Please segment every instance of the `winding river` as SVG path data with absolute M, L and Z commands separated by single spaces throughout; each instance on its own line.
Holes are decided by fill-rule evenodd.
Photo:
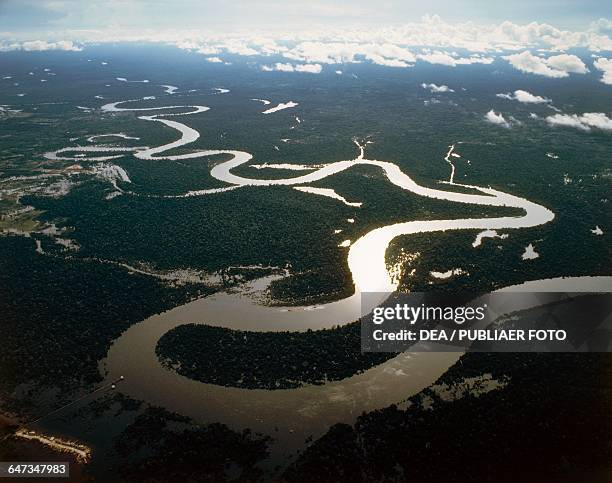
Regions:
M 213 166 L 211 176 L 227 184 L 226 188 L 191 191 L 178 196 L 221 195 L 225 191 L 246 186 L 305 185 L 328 177 L 357 165 L 373 165 L 382 170 L 389 182 L 406 191 L 430 198 L 466 204 L 518 208 L 524 213 L 520 216 L 411 221 L 376 228 L 355 241 L 349 248 L 348 263 L 355 288 L 354 294 L 348 298 L 314 307 L 271 307 L 258 304 L 254 295 L 263 288 L 262 281 L 249 284 L 240 292 L 214 294 L 151 317 L 131 327 L 114 342 L 100 368 L 108 381 L 126 377 L 117 389 L 129 397 L 143 400 L 204 422 L 221 422 L 239 430 L 247 427 L 275 438 L 274 455 L 286 456 L 302 446 L 308 436 L 318 437 L 336 422 L 352 422 L 361 413 L 399 402 L 427 387 L 460 357 L 461 353 L 403 353 L 384 363 L 354 376 L 322 385 L 275 391 L 242 389 L 202 383 L 165 369 L 158 360 L 155 351 L 158 340 L 168 331 L 183 324 L 196 323 L 252 331 L 298 331 L 327 328 L 355 321 L 373 306 L 361 307 L 361 294 L 367 292 L 388 293 L 398 288 L 387 270 L 385 255 L 388 246 L 395 237 L 419 233 L 469 229 L 490 230 L 527 228 L 542 225 L 553 220 L 554 214 L 549 209 L 525 199 L 487 187 L 461 185 L 451 182 L 446 185 L 473 188 L 478 194 L 439 190 L 419 185 L 393 163 L 365 158 L 364 146 L 355 140 L 359 153 L 356 159 L 333 162 L 296 177 L 281 179 L 250 179 L 233 174 L 233 169 L 250 161 L 252 157 L 248 152 L 231 150 L 201 150 L 180 154 L 168 154 L 172 150 L 192 143 L 200 137 L 199 132 L 173 118 L 203 113 L 209 109 L 200 105 L 138 108 L 124 106 L 140 99 L 105 104 L 101 109 L 106 113 L 131 111 L 144 113 L 137 118 L 144 121 L 161 123 L 181 134 L 177 140 L 157 147 L 117 147 L 75 146 L 48 153 L 49 158 L 84 160 L 79 158 L 57 155 L 72 152 L 103 152 L 103 156 L 86 158 L 90 160 L 109 160 L 131 151 L 136 158 L 151 160 L 178 160 L 224 154 L 232 158 Z M 608 291 L 612 277 L 579 277 L 534 281 L 504 289 L 523 291 Z M 382 302 L 368 297 L 372 304 Z

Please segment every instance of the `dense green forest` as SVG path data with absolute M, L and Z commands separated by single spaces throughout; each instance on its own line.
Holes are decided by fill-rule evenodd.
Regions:
M 257 465 L 268 455 L 267 447 L 271 438 L 253 434 L 248 430 L 238 433 L 221 424 L 198 425 L 189 419 L 169 412 L 161 408 L 149 407 L 136 418 L 115 441 L 115 451 L 124 456 L 118 471 L 122 479 L 129 481 L 204 481 L 208 482 L 229 481 L 258 481 L 262 476 L 264 471 Z
M 74 187 L 70 193 L 60 198 L 26 197 L 23 201 L 44 212 L 40 219 L 47 221 L 65 220 L 70 229 L 70 236 L 82 247 L 73 257 L 95 257 L 132 264 L 145 262 L 160 270 L 183 268 L 203 269 L 212 272 L 236 265 L 257 265 L 289 267 L 294 277 L 274 283 L 271 292 L 274 299 L 284 303 L 304 303 L 341 298 L 352 293 L 352 283 L 346 262 L 347 249 L 337 246 L 345 239 L 354 240 L 376 227 L 409 219 L 435 219 L 468 216 L 481 217 L 502 214 L 520 214 L 520 210 L 457 204 L 414 196 L 388 184 L 381 173 L 371 167 L 359 167 L 335 176 L 330 185 L 349 198 L 363 200 L 364 204 L 361 208 L 350 207 L 331 199 L 300 192 L 288 187 L 257 188 L 245 187 L 231 192 L 193 198 L 171 199 L 125 196 L 104 200 L 105 186 L 98 182 Z M 360 195 L 350 186 L 359 186 Z M 169 177 L 175 169 L 166 168 Z M 52 250 L 54 245 L 48 244 L 44 248 Z M 347 223 L 348 218 L 354 219 L 356 223 Z
M 57 387 L 67 391 L 62 397 L 68 397 L 72 391 L 101 380 L 97 362 L 104 357 L 112 341 L 130 325 L 151 315 L 185 302 L 195 296 L 210 293 L 204 286 L 185 286 L 171 289 L 153 278 L 127 272 L 120 268 L 105 264 L 40 256 L 34 250 L 34 240 L 9 235 L 0 239 L 0 331 L 3 335 L 3 349 L 0 353 L 0 377 L 3 395 L 9 395 L 18 385 L 26 384 L 29 395 L 24 394 L 28 400 L 43 387 Z
M 382 353 L 361 353 L 361 342 L 360 323 L 356 322 L 335 329 L 300 332 L 247 332 L 194 324 L 182 325 L 166 333 L 159 341 L 156 351 L 162 363 L 169 369 L 174 369 L 181 375 L 207 383 L 253 389 L 283 389 L 299 387 L 305 384 L 322 384 L 328 381 L 341 380 L 390 359 L 396 354 Z
M 362 415 L 353 426 L 341 424 L 332 427 L 326 435 L 314 442 L 285 473 L 282 480 L 299 482 L 368 481 L 411 481 L 434 482 L 453 480 L 458 482 L 491 481 L 585 481 L 606 481 L 609 476 L 612 448 L 609 437 L 611 431 L 609 413 L 612 396 L 610 382 L 612 359 L 609 354 L 581 354 L 471 353 L 461 358 L 437 383 L 457 387 L 462 398 L 445 400 L 429 388 L 408 400 L 406 409 L 394 406 Z M 503 387 L 477 396 L 462 388 L 466 379 L 487 374 L 506 383 Z
M 368 141 L 365 157 L 394 163 L 421 185 L 465 192 L 473 189 L 439 183 L 449 179 L 450 167 L 444 158 L 450 143 L 456 143 L 456 182 L 498 189 L 546 206 L 556 214 L 551 224 L 527 229 L 499 231 L 508 238 L 486 238 L 478 248 L 472 246 L 477 230 L 421 234 L 396 238 L 387 251 L 387 264 L 397 272 L 400 290 L 482 292 L 531 279 L 583 275 L 608 275 L 612 256 L 610 203 L 612 137 L 607 131 L 550 127 L 543 119 L 553 112 L 549 103 L 528 105 L 496 97 L 519 88 L 553 99 L 554 107 L 568 113 L 599 112 L 612 103 L 612 91 L 592 73 L 560 79 L 524 75 L 503 63 L 451 67 L 419 63 L 414 69 L 396 69 L 362 63 L 350 65 L 350 75 L 262 72 L 249 64 L 216 65 L 173 47 L 90 46 L 83 52 L 1 52 L 2 71 L 14 77 L 0 91 L 0 136 L 0 401 L 3 411 L 25 419 L 88 391 L 104 378 L 98 367 L 113 341 L 134 323 L 192 300 L 286 268 L 290 274 L 269 286 L 267 304 L 302 305 L 341 299 L 354 292 L 343 240 L 354 241 L 375 228 L 397 222 L 470 217 L 521 216 L 521 210 L 473 206 L 418 197 L 393 185 L 374 166 L 357 166 L 311 185 L 331 189 L 360 208 L 284 186 L 242 188 L 201 197 L 167 198 L 193 190 L 224 187 L 209 171 L 226 156 L 177 161 L 141 160 L 127 154 L 111 161 L 129 174 L 130 182 L 118 181 L 124 194 L 108 198 L 115 188 L 91 170 L 100 163 L 86 156 L 71 160 L 47 160 L 44 153 L 70 146 L 92 146 L 91 135 L 120 132 L 140 139 L 98 138 L 100 146 L 157 146 L 177 140 L 178 133 L 161 124 L 138 120 L 139 112 L 109 113 L 98 108 L 105 103 L 147 97 L 131 106 L 205 105 L 211 110 L 180 119 L 202 135 L 194 144 L 175 150 L 236 149 L 252 153 L 253 161 L 233 171 L 250 178 L 291 177 L 308 172 L 254 168 L 248 164 L 283 163 L 314 165 L 356 158 L 355 138 Z M 610 357 L 594 354 L 467 354 L 435 383 L 456 388 L 461 397 L 447 401 L 432 387 L 398 405 L 365 414 L 352 425 L 337 425 L 308 447 L 282 477 L 282 481 L 517 481 L 535 467 L 538 481 L 572 481 L 580 470 L 609 481 L 610 443 Z M 51 430 L 79 434 L 96 448 L 92 468 L 107 476 L 110 471 L 100 455 L 112 454 L 122 480 L 166 480 L 258 481 L 272 440 L 246 430 L 237 432 L 213 420 L 202 424 L 111 391 L 45 422 Z M 182 325 L 164 335 L 155 349 L 164 366 L 201 382 L 251 389 L 284 389 L 341 380 L 388 360 L 391 354 L 361 354 L 357 322 L 336 329 L 298 333 L 254 333 L 197 325 Z M 174 283 L 134 272 L 119 263 L 161 274 L 181 269 L 199 271 L 218 281 L 211 283 Z M 32 450 L 10 436 L 14 424 L 0 426 L 0 454 L 8 458 Z M 490 374 L 501 386 L 478 396 L 468 390 L 465 380 Z M 265 116 L 255 98 L 299 102 L 298 106 Z M 511 130 L 485 123 L 483 114 L 492 109 L 516 120 Z M 420 86 L 424 82 L 450 85 L 454 92 L 434 95 Z M 53 225 L 79 248 L 74 251 L 57 242 Z M 540 256 L 531 261 L 520 257 L 530 242 Z M 431 273 L 462 269 L 446 280 L 433 277 Z M 176 94 L 166 95 L 160 84 L 178 85 Z M 151 80 L 147 83 L 119 82 L 116 77 Z M 223 86 L 231 91 L 219 96 L 213 88 Z

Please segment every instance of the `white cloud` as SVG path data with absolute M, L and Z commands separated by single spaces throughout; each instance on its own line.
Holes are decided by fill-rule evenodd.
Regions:
M 178 40 L 174 42 L 174 45 L 179 48 L 185 50 L 197 50 L 199 47 L 199 43 L 195 41 L 191 40 Z
M 504 118 L 504 117 L 501 113 L 497 113 L 492 109 L 488 111 L 484 117 L 487 122 L 507 128 L 511 128 L 510 122 Z
M 612 119 L 607 117 L 604 113 L 585 113 L 579 116 L 575 114 L 555 114 L 546 118 L 547 123 L 552 126 L 558 126 L 571 127 L 586 131 L 588 131 L 592 128 L 595 128 L 603 130 L 612 130 Z
M 603 72 L 603 75 L 601 81 L 606 84 L 612 84 L 612 58 L 604 58 L 602 57 L 595 60 L 594 63 L 595 68 Z
M 404 68 L 413 66 L 403 60 L 397 59 L 386 58 L 382 56 L 375 54 L 369 54 L 368 58 L 372 63 L 383 66 L 392 67 Z
M 295 66 L 295 72 L 311 73 L 316 74 L 321 73 L 322 71 L 322 66 L 319 64 L 299 64 Z
M 612 43 L 611 39 L 606 35 L 602 35 L 592 30 L 586 32 L 568 31 L 561 30 L 547 24 L 541 24 L 537 22 L 532 22 L 526 25 L 519 25 L 506 21 L 496 27 L 491 37 L 499 42 L 499 47 L 510 49 L 546 47 L 550 50 L 560 51 L 578 47 L 584 47 L 594 51 L 609 50 Z
M 612 41 L 609 36 L 599 31 L 589 30 L 584 32 L 561 30 L 550 25 L 533 22 L 522 25 L 506 22 L 490 25 L 477 24 L 472 22 L 462 23 L 448 23 L 436 15 L 423 17 L 420 22 L 413 22 L 381 28 L 352 28 L 342 27 L 338 29 L 325 28 L 283 32 L 277 28 L 273 41 L 269 38 L 252 40 L 248 47 L 258 50 L 270 49 L 278 53 L 281 46 L 293 54 L 308 56 L 313 55 L 320 55 L 319 59 L 313 58 L 295 59 L 303 62 L 324 63 L 337 63 L 323 60 L 327 55 L 325 45 L 330 48 L 329 57 L 351 57 L 357 48 L 366 58 L 369 52 L 409 63 L 414 61 L 414 55 L 404 51 L 411 47 L 431 46 L 440 49 L 464 49 L 470 52 L 498 52 L 502 50 L 519 50 L 541 48 L 559 51 L 578 47 L 587 48 L 593 51 L 612 50 Z M 294 42 L 294 48 L 283 42 L 277 43 L 277 39 Z M 437 58 L 448 65 L 452 61 L 441 56 Z M 474 63 L 476 59 L 470 59 L 458 63 Z
M 612 34 L 612 21 L 605 18 L 601 18 L 591 23 L 589 29 L 590 31 L 606 35 Z
M 514 97 L 518 102 L 525 103 L 546 103 L 550 102 L 550 99 L 527 92 L 529 91 L 519 90 L 514 91 Z
M 221 51 L 220 49 L 208 46 L 202 46 L 198 48 L 197 47 L 196 52 L 203 55 L 214 55 L 220 53 Z
M 559 114 L 555 114 L 546 118 L 547 123 L 553 126 L 559 126 L 572 127 L 584 130 L 590 130 L 590 128 L 581 122 L 578 116 L 574 114 L 575 115 Z
M 486 57 L 478 55 L 463 58 L 440 51 L 416 55 L 404 46 L 388 42 L 377 43 L 373 42 L 341 42 L 308 41 L 298 43 L 295 47 L 286 49 L 278 53 L 289 59 L 304 62 L 314 62 L 328 64 L 354 63 L 366 60 L 378 65 L 393 67 L 411 67 L 417 59 L 430 63 L 451 66 L 480 63 L 489 64 L 495 60 L 491 57 Z
M 375 64 L 393 67 L 408 67 L 417 60 L 412 52 L 405 48 L 386 42 L 377 43 L 367 42 L 353 42 L 305 41 L 299 43 L 294 47 L 278 53 L 288 59 L 302 62 L 313 63 L 332 64 L 353 63 L 367 60 Z
M 180 39 L 175 45 L 210 55 L 226 52 L 242 55 L 282 56 L 290 62 L 309 64 L 342 64 L 368 61 L 374 64 L 395 67 L 410 67 L 418 60 L 434 64 L 453 67 L 461 65 L 494 63 L 494 57 L 484 53 L 530 49 L 559 50 L 575 47 L 586 47 L 595 50 L 612 49 L 612 42 L 609 37 L 591 31 L 585 32 L 562 31 L 546 24 L 531 23 L 526 25 L 518 25 L 508 22 L 497 25 L 477 25 L 473 23 L 447 23 L 436 16 L 425 17 L 420 22 L 378 29 L 350 29 L 346 28 L 284 32 L 277 30 L 273 35 L 256 33 L 235 38 L 230 34 L 209 38 L 203 37 L 200 41 Z M 522 53 L 508 58 L 523 70 L 553 77 L 565 77 L 570 72 L 586 72 L 586 67 L 576 56 L 563 54 L 544 59 L 533 56 L 526 50 Z M 435 50 L 421 50 L 419 54 L 410 49 L 431 46 Z M 458 48 L 472 53 L 462 56 L 457 53 Z
M 267 65 L 263 65 L 261 68 L 262 71 L 271 72 L 271 71 L 288 72 L 293 72 L 308 73 L 317 74 L 322 71 L 322 66 L 319 64 L 296 64 L 296 65 L 288 63 L 277 63 L 271 66 Z
M 223 63 L 223 61 L 221 58 L 214 56 L 216 57 L 210 57 L 206 58 L 207 61 L 213 63 Z
M 419 59 L 427 62 L 433 64 L 437 64 L 451 66 L 456 66 L 456 60 L 451 56 L 445 53 L 441 52 L 435 52 L 428 54 L 420 54 L 418 57 Z
M 456 59 L 456 65 L 477 64 L 484 64 L 488 65 L 493 63 L 495 59 L 491 57 L 487 57 L 476 55 L 474 55 L 467 58 L 460 58 Z
M 55 42 L 51 42 L 43 40 L 35 40 L 29 41 L 8 43 L 0 42 L 0 51 L 24 50 L 25 51 L 45 51 L 52 50 L 75 51 L 81 51 L 82 47 L 69 40 L 63 40 Z
M 221 47 L 212 47 L 215 48 L 219 48 L 229 53 L 244 56 L 251 56 L 260 55 L 261 52 L 249 45 L 249 43 L 244 41 L 240 39 L 231 39 L 222 43 Z M 217 52 L 211 52 L 214 53 L 219 53 Z
M 559 54 L 561 55 L 550 56 L 546 61 L 547 65 L 552 68 L 561 71 L 569 73 L 573 73 L 584 74 L 590 71 L 588 69 L 580 58 L 574 55 L 566 54 Z
M 589 71 L 585 64 L 575 55 L 564 54 L 553 56 L 546 58 L 535 56 L 528 51 L 503 57 L 515 68 L 523 72 L 557 78 L 567 77 L 571 73 L 579 73 L 583 74 Z
M 535 95 L 527 91 L 521 90 L 517 90 L 513 93 L 497 94 L 497 98 L 498 97 L 510 100 L 515 100 L 522 103 L 548 103 L 552 101 L 547 98 Z
M 391 67 L 404 68 L 413 66 L 417 61 L 452 67 L 474 64 L 491 64 L 501 52 L 514 54 L 506 57 L 512 65 L 523 71 L 553 77 L 566 77 L 571 73 L 587 73 L 586 65 L 574 55 L 563 54 L 545 58 L 534 56 L 529 52 L 537 50 L 561 52 L 571 48 L 585 48 L 595 52 L 612 51 L 609 20 L 602 19 L 594 23 L 585 31 L 561 30 L 547 24 L 533 22 L 521 25 L 510 22 L 487 24 L 447 22 L 435 15 L 424 17 L 421 21 L 377 28 L 350 28 L 348 24 L 337 24 L 338 28 L 308 26 L 301 30 L 276 28 L 271 31 L 213 31 L 209 29 L 154 29 L 142 30 L 111 28 L 50 32 L 47 38 L 70 39 L 57 42 L 26 39 L 0 41 L 0 50 L 46 50 L 50 49 L 79 50 L 82 43 L 130 42 L 156 42 L 169 43 L 209 58 L 225 58 L 228 54 L 242 56 L 275 56 L 274 62 L 283 57 L 279 63 L 310 65 L 341 64 L 365 62 Z M 62 0 L 53 3 L 62 4 L 74 3 Z M 432 50 L 423 50 L 423 46 L 429 46 Z
M 434 83 L 427 84 L 422 82 L 421 87 L 428 90 L 433 93 L 437 93 L 454 92 L 454 90 L 450 88 L 446 85 L 437 85 Z
M 454 67 L 458 65 L 481 64 L 490 64 L 495 60 L 491 57 L 485 57 L 477 55 L 461 58 L 455 53 L 451 55 L 445 52 L 436 51 L 431 53 L 427 52 L 427 53 L 417 55 L 418 59 L 429 63 L 449 66 Z
M 488 62 L 490 58 L 471 55 L 460 59 L 453 51 L 462 49 L 468 52 L 478 53 L 542 49 L 559 52 L 574 48 L 585 48 L 595 52 L 612 50 L 610 20 L 602 19 L 595 22 L 586 30 L 562 30 L 548 24 L 535 22 L 520 25 L 507 21 L 497 24 L 481 24 L 473 22 L 447 22 L 434 14 L 415 22 L 395 23 L 386 22 L 384 27 L 357 28 L 346 22 L 335 22 L 336 28 L 304 22 L 301 29 L 279 22 L 273 30 L 238 30 L 238 23 L 233 30 L 228 30 L 228 23 L 217 22 L 218 28 L 198 27 L 172 28 L 170 22 L 166 28 L 131 28 L 121 22 L 101 22 L 98 27 L 47 32 L 47 39 L 59 38 L 88 43 L 117 42 L 141 42 L 146 41 L 172 43 L 181 48 L 208 55 L 227 53 L 247 56 L 288 54 L 287 59 L 307 63 L 335 63 L 324 58 L 345 57 L 339 63 L 357 61 L 355 54 L 368 61 L 370 55 L 411 64 L 417 59 L 408 49 L 426 46 L 449 52 L 423 54 L 435 62 L 451 65 Z M 49 0 L 49 2 L 69 9 L 73 19 L 77 18 L 79 9 L 90 2 L 77 2 L 73 0 Z M 122 11 L 115 14 L 125 17 L 139 17 L 125 14 L 127 6 L 133 2 L 115 0 L 109 3 Z M 274 9 L 289 8 L 293 11 L 299 7 L 275 1 L 237 3 L 274 5 Z M 334 8 L 343 12 L 342 18 L 351 17 L 358 8 L 351 4 L 351 8 Z M 23 29 L 16 40 L 30 40 L 28 30 Z M 321 59 L 309 58 L 298 59 L 289 56 L 317 56 Z M 100 7 L 101 16 L 108 11 L 109 7 Z M 240 6 L 242 17 L 246 7 Z M 83 24 L 83 17 L 74 24 Z M 191 19 L 196 16 L 187 9 Z M 377 7 L 383 11 L 387 7 Z

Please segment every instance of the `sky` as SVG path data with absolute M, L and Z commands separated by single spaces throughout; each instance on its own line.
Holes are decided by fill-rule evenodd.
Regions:
M 421 62 L 452 67 L 487 64 L 502 60 L 523 73 L 559 79 L 596 72 L 602 83 L 612 85 L 612 22 L 607 1 L 517 0 L 505 2 L 490 0 L 408 0 L 338 0 L 333 2 L 272 0 L 171 0 L 0 0 L 0 51 L 44 51 L 48 50 L 81 51 L 89 45 L 110 42 L 150 42 L 171 45 L 203 56 L 204 61 L 230 65 L 239 55 L 246 62 L 255 62 L 264 71 L 292 72 L 298 74 L 318 74 L 334 65 L 366 62 L 392 68 L 411 68 Z
M 534 21 L 550 24 L 562 29 L 585 30 L 593 20 L 612 17 L 610 2 L 603 0 L 523 0 L 502 1 L 486 0 L 385 0 L 369 1 L 363 0 L 309 1 L 273 0 L 241 0 L 233 1 L 211 0 L 0 0 L 0 36 L 24 37 L 41 32 L 56 32 L 95 29 L 131 30 L 148 29 L 205 29 L 209 31 L 222 31 L 254 28 L 267 29 L 300 29 L 310 25 L 326 26 L 371 25 L 380 26 L 418 21 L 425 15 L 437 15 L 450 22 L 499 23 L 506 21 L 524 24 Z
M 503 63 L 527 76 L 546 77 L 555 82 L 587 75 L 612 88 L 612 8 L 609 0 L 461 0 L 340 0 L 323 2 L 319 0 L 236 0 L 0 0 L 0 53 L 18 51 L 25 53 L 60 50 L 69 55 L 103 43 L 134 42 L 176 47 L 220 66 L 243 63 L 262 72 L 280 72 L 284 75 L 309 76 L 323 74 L 344 75 L 349 64 L 368 63 L 387 69 L 409 69 L 425 64 L 438 65 L 446 68 L 469 69 L 473 66 Z M 497 96 L 507 101 L 528 104 L 545 104 L 556 112 L 545 119 L 550 126 L 564 126 L 586 131 L 593 129 L 612 131 L 612 119 L 604 112 L 563 113 L 547 97 L 518 89 L 513 92 L 502 92 Z M 491 110 L 485 116 L 485 121 L 508 130 L 521 122 Z M 454 92 L 453 87 L 424 83 L 421 88 L 443 95 Z

